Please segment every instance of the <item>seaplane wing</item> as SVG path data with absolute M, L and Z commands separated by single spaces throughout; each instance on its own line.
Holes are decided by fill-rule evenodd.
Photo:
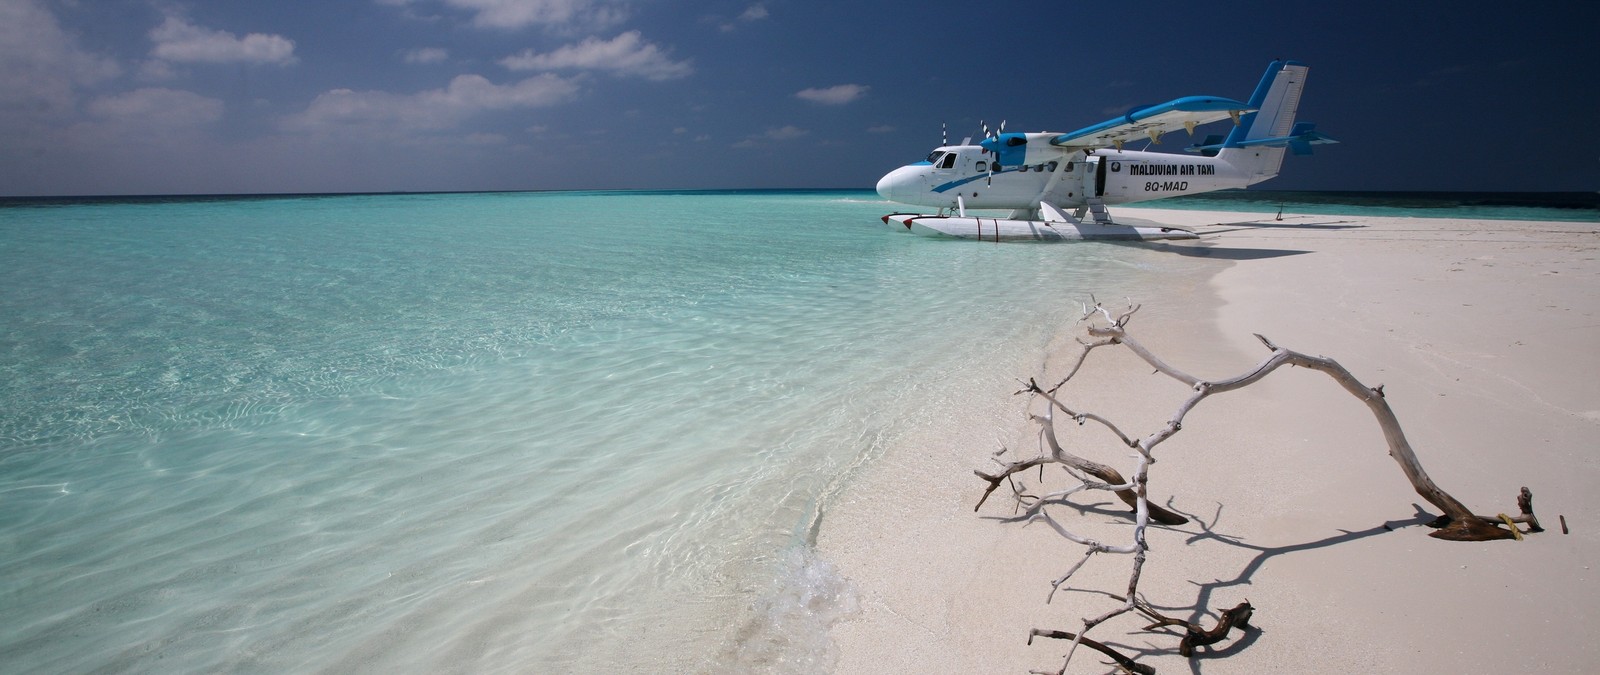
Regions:
M 1243 113 L 1256 110 L 1245 103 L 1225 98 L 1208 96 L 1190 96 L 1155 105 L 1136 107 L 1124 115 L 1095 125 L 1053 137 L 1049 140 L 1050 145 L 1070 149 L 1119 148 L 1129 140 L 1147 139 L 1153 143 L 1158 143 L 1164 134 L 1181 128 L 1192 135 L 1197 126 L 1231 118 L 1237 125 Z

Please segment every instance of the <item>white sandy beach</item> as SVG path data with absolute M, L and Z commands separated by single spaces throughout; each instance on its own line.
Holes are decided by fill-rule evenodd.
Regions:
M 1150 495 L 1191 516 L 1189 525 L 1152 528 L 1140 592 L 1169 614 L 1211 625 L 1220 611 L 1247 599 L 1255 606 L 1254 629 L 1184 659 L 1176 652 L 1181 635 L 1169 629 L 1145 632 L 1138 617 L 1121 616 L 1090 633 L 1162 672 L 1580 673 L 1600 669 L 1600 497 L 1600 224 L 1288 215 L 1280 224 L 1269 215 L 1123 209 L 1116 213 L 1212 231 L 1200 244 L 1158 246 L 1163 254 L 1194 256 L 1194 269 L 1153 289 L 1099 289 L 1103 297 L 1129 292 L 1143 305 L 1129 331 L 1176 367 L 1207 379 L 1242 374 L 1267 355 L 1252 332 L 1294 350 L 1336 358 L 1368 386 L 1382 385 L 1423 465 L 1439 485 L 1480 514 L 1514 513 L 1516 490 L 1528 485 L 1546 530 L 1521 542 L 1459 543 L 1430 539 L 1418 498 L 1394 463 L 1368 410 L 1321 373 L 1285 368 L 1252 387 L 1207 399 L 1189 417 L 1181 433 L 1157 448 Z M 993 466 L 988 456 L 1003 443 L 1018 457 L 1037 453 L 1034 428 L 1024 421 L 1023 399 L 998 390 L 991 400 L 964 403 L 962 415 L 975 421 L 963 434 L 932 433 L 884 456 L 826 513 L 818 548 L 857 588 L 862 611 L 834 625 L 838 672 L 1023 673 L 1060 668 L 1067 644 L 1043 639 L 1025 644 L 1030 628 L 1077 630 L 1081 619 L 1115 608 L 1132 560 L 1125 556 L 1098 555 L 1047 605 L 1050 583 L 1081 557 L 1081 549 L 1043 526 L 1004 522 L 1012 504 L 999 492 L 974 514 L 983 485 L 971 471 Z M 1187 392 L 1122 349 L 1098 349 L 1065 396 L 1140 436 L 1156 431 Z M 1088 492 L 1051 511 L 1072 529 L 1114 544 L 1132 540 L 1126 508 L 1110 494 Z M 1104 430 L 1063 424 L 1063 441 L 1073 452 L 1129 471 L 1126 451 Z M 1061 317 L 1061 332 L 1040 372 L 1016 374 L 1055 383 L 1076 356 L 1074 317 Z M 1068 673 L 1115 672 L 1102 655 L 1081 648 Z

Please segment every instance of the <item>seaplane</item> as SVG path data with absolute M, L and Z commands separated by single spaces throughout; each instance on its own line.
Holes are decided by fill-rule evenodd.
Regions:
M 1249 186 L 1276 177 L 1286 152 L 1310 155 L 1312 146 L 1338 142 L 1318 131 L 1311 122 L 1293 122 L 1309 69 L 1303 63 L 1274 60 L 1247 102 L 1212 96 L 1189 96 L 1155 105 L 1135 107 L 1125 115 L 1068 133 L 1015 133 L 980 125 L 983 139 L 974 146 L 969 137 L 958 145 L 941 145 L 923 160 L 894 170 L 878 181 L 876 191 L 888 201 L 939 209 L 935 214 L 895 213 L 883 216 L 884 223 L 897 230 L 925 236 L 945 236 L 985 240 L 1162 240 L 1198 238 L 1194 231 L 1131 218 L 1113 219 L 1107 206 Z M 1167 134 L 1182 128 L 1192 138 L 1197 127 L 1227 120 L 1234 124 L 1228 135 L 1208 135 L 1203 141 L 1184 148 L 1189 154 L 1147 151 Z M 968 209 L 1011 210 L 1007 218 L 994 218 L 969 215 Z M 1124 149 L 1125 143 L 1146 141 L 1145 150 Z

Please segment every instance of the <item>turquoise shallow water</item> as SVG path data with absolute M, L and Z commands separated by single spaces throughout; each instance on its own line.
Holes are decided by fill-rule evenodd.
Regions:
M 914 425 L 950 424 L 964 397 L 996 395 L 1033 368 L 1047 339 L 1089 290 L 1109 294 L 1187 260 L 1117 245 L 1031 246 L 931 240 L 889 232 L 877 219 L 894 208 L 863 191 L 729 194 L 551 193 L 45 202 L 0 208 L 0 607 L 0 660 L 6 671 L 323 672 L 807 671 L 827 662 L 826 620 L 851 609 L 851 588 L 806 548 L 807 529 L 851 475 Z

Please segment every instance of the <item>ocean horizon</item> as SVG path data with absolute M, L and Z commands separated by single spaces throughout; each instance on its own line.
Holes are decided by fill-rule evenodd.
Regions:
M 1600 191 L 1577 192 L 1573 191 L 1528 192 L 1413 191 L 1283 190 L 1241 188 L 1138 203 L 1130 207 L 1184 210 L 1226 210 L 1270 213 L 1281 209 L 1312 214 L 1485 219 L 1496 220 L 1545 220 L 1567 222 L 1600 222 Z M 70 205 L 93 203 L 158 203 L 165 202 L 379 196 L 502 194 L 663 195 L 849 194 L 868 200 L 879 199 L 874 191 L 862 188 L 731 188 L 727 189 L 619 189 L 597 190 L 430 191 L 319 193 L 182 194 L 49 196 L 0 196 L 0 207 Z M 885 202 L 895 209 L 907 207 Z

